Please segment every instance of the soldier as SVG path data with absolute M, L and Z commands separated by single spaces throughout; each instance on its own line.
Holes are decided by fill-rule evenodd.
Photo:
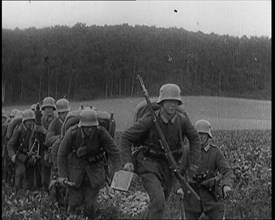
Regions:
M 51 155 L 52 157 L 52 152 L 57 149 L 53 149 L 53 146 L 56 141 L 60 138 L 61 130 L 62 125 L 67 115 L 70 110 L 69 101 L 66 99 L 60 99 L 56 102 L 56 106 L 58 115 L 59 116 L 52 120 L 52 121 L 49 126 L 49 127 L 46 138 L 46 145 L 50 147 L 51 149 Z M 57 175 L 58 174 L 56 169 L 53 169 L 53 175 Z M 53 163 L 56 164 L 56 161 Z M 54 146 L 57 147 L 57 145 Z
M 23 111 L 23 115 L 22 122 L 19 126 L 15 128 L 13 133 L 9 141 L 7 146 L 8 154 L 12 161 L 15 165 L 15 186 L 17 190 L 22 188 L 24 179 L 27 184 L 27 189 L 33 189 L 34 185 L 34 175 L 33 177 L 34 172 L 31 166 L 31 162 L 33 158 L 28 156 L 30 148 L 30 144 L 32 143 L 32 139 L 34 130 L 34 125 L 35 115 L 31 109 L 26 109 L 28 110 Z
M 41 176 L 42 186 L 44 190 L 48 191 L 48 187 L 50 183 L 51 169 L 52 161 L 51 161 L 49 145 L 48 147 L 45 142 L 43 145 L 42 143 L 41 158 Z M 42 111 L 44 111 L 44 113 L 42 117 L 42 126 L 40 126 L 38 131 L 42 133 L 46 136 L 47 134 L 48 129 L 51 122 L 55 117 L 54 112 L 56 110 L 56 106 L 55 101 L 52 97 L 47 97 L 43 99 L 42 107 Z
M 148 209 L 149 212 L 143 217 L 150 219 L 165 219 L 165 203 L 171 191 L 174 180 L 173 170 L 169 169 L 169 164 L 164 152 L 160 146 L 159 137 L 150 114 L 145 114 L 145 115 L 124 132 L 121 134 L 121 147 L 123 154 L 123 159 L 124 169 L 128 171 L 134 171 L 141 177 L 143 185 L 150 198 L 150 203 Z M 160 109 L 156 112 L 157 120 L 168 143 L 171 151 L 176 161 L 178 162 L 182 156 L 183 141 L 186 136 L 190 144 L 190 155 L 192 159 L 192 162 L 188 168 L 187 171 L 190 178 L 199 166 L 200 156 L 199 135 L 186 114 L 182 114 L 176 111 L 178 107 L 182 102 L 180 95 L 180 88 L 174 84 L 165 84 L 160 89 L 160 94 L 157 102 L 160 106 Z M 138 146 L 141 142 L 141 146 L 133 158 L 131 155 L 131 145 Z
M 7 183 L 14 184 L 14 165 L 11 160 L 8 154 L 7 147 L 8 142 L 10 139 L 15 129 L 17 129 L 21 122 L 22 122 L 23 112 L 19 110 L 15 109 L 13 109 L 10 115 L 11 118 L 8 118 L 5 123 L 4 128 L 2 131 L 3 132 L 4 130 L 4 133 L 2 133 L 3 137 L 2 142 L 3 140 L 4 145 L 3 146 L 2 151 L 4 174 L 5 177 L 3 178 L 5 179 Z
M 105 128 L 99 125 L 98 118 L 96 111 L 91 109 L 84 109 L 80 114 L 80 118 L 79 123 L 69 128 L 61 142 L 58 152 L 58 159 L 57 157 L 59 177 L 58 181 L 63 184 L 65 180 L 68 180 L 75 183 L 75 187 L 69 187 L 68 210 L 70 212 L 76 212 L 76 208 L 80 206 L 84 203 L 84 214 L 90 218 L 88 219 L 93 219 L 95 214 L 95 205 L 99 191 L 105 184 L 104 156 L 104 152 L 106 152 L 112 164 L 112 168 L 111 173 L 113 173 L 119 169 L 121 164 L 120 157 L 120 151 L 113 139 Z
M 210 141 L 213 137 L 211 131 L 211 125 L 208 121 L 204 120 L 200 120 L 195 123 L 195 126 L 199 132 L 201 149 L 201 164 L 193 180 L 190 184 L 201 198 L 201 202 L 196 200 L 191 196 L 186 196 L 183 200 L 186 212 L 186 219 L 199 219 L 199 218 L 203 212 L 209 219 L 225 219 L 225 208 L 222 199 L 228 197 L 228 193 L 231 191 L 234 179 L 234 174 L 222 152 L 218 147 L 210 143 Z M 181 188 L 177 191 L 183 194 Z

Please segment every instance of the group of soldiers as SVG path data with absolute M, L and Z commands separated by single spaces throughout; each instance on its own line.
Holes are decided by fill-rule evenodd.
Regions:
M 174 158 L 177 162 L 181 169 L 181 173 L 199 196 L 200 200 L 194 199 L 191 194 L 185 192 L 175 177 L 159 139 L 159 135 L 150 114 L 146 113 L 136 120 L 134 124 L 122 133 L 119 143 L 115 143 L 113 137 L 107 129 L 99 123 L 99 118 L 97 110 L 93 108 L 84 108 L 80 111 L 79 120 L 70 127 L 63 129 L 67 114 L 71 111 L 69 101 L 63 98 L 56 101 L 51 97 L 44 98 L 40 112 L 39 105 L 34 105 L 29 109 L 23 111 L 13 110 L 9 116 L 2 109 L 2 156 L 3 180 L 12 185 L 18 190 L 25 188 L 29 190 L 43 190 L 48 192 L 54 179 L 60 186 L 58 193 L 61 198 L 65 198 L 69 213 L 78 213 L 80 207 L 84 204 L 84 213 L 90 220 L 94 218 L 96 211 L 96 201 L 100 189 L 106 185 L 108 171 L 111 179 L 116 171 L 123 170 L 137 173 L 141 178 L 143 186 L 150 198 L 148 209 L 143 217 L 147 219 L 164 219 L 166 201 L 171 192 L 178 194 L 182 199 L 185 210 L 186 219 L 198 219 L 203 212 L 211 219 L 222 219 L 225 215 L 224 203 L 222 199 L 227 197 L 233 186 L 234 174 L 220 149 L 209 141 L 213 138 L 211 131 L 211 124 L 205 120 L 199 120 L 193 125 L 186 113 L 178 110 L 182 104 L 180 88 L 174 84 L 165 84 L 160 89 L 159 97 L 156 104 L 160 107 L 155 111 L 158 123 L 166 139 Z M 189 142 L 188 150 L 184 144 L 186 138 Z M 10 128 L 15 120 L 19 121 L 14 127 Z M 106 171 L 106 166 L 112 169 Z

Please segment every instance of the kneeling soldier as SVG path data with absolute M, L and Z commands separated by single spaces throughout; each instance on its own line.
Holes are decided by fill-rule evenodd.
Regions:
M 57 160 L 58 166 L 59 177 L 58 181 L 63 184 L 67 179 L 75 184 L 75 186 L 69 188 L 68 208 L 69 212 L 75 212 L 77 207 L 81 206 L 84 202 L 84 214 L 90 218 L 88 219 L 93 219 L 95 214 L 95 203 L 100 189 L 105 185 L 104 152 L 106 152 L 112 164 L 112 168 L 111 172 L 112 174 L 119 169 L 121 164 L 120 157 L 120 151 L 113 139 L 104 127 L 99 125 L 98 119 L 96 111 L 89 109 L 85 109 L 81 112 L 80 117 L 79 124 L 72 127 L 66 132 L 59 147 Z

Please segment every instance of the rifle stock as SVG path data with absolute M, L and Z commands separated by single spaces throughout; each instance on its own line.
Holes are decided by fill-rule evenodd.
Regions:
M 147 89 L 146 89 L 142 78 L 138 75 L 137 76 L 137 80 L 138 78 L 140 84 L 143 91 L 144 96 L 146 100 L 148 107 L 149 110 L 153 119 L 153 122 L 156 129 L 158 133 L 160 139 L 159 141 L 162 148 L 165 152 L 168 162 L 176 177 L 179 181 L 183 190 L 186 194 L 188 194 L 192 193 L 195 197 L 196 199 L 200 200 L 200 198 L 196 192 L 193 189 L 187 182 L 180 172 L 180 168 L 174 158 L 168 144 L 166 139 L 157 121 L 157 118 L 154 111 L 151 103 L 149 97 Z

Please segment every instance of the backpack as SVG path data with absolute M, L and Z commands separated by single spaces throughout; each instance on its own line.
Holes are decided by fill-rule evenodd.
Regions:
M 12 119 L 9 123 L 7 127 L 6 139 L 9 140 L 13 134 L 14 133 L 14 129 L 20 125 L 22 121 L 22 117 L 16 117 Z
M 147 105 L 147 104 L 146 100 L 142 100 L 144 101 L 139 102 L 136 107 L 134 113 L 134 123 L 136 122 L 145 115 L 147 114 L 151 114 Z M 156 111 L 160 109 L 160 105 L 158 103 L 157 105 L 157 100 L 156 98 L 154 99 L 150 99 L 150 101 L 152 105 L 153 110 Z M 185 110 L 183 106 L 184 105 L 179 105 L 177 109 L 177 113 L 178 112 L 182 114 L 186 114 Z
M 116 125 L 115 121 L 113 117 L 113 113 L 109 114 L 111 113 L 96 110 L 98 117 L 99 124 L 105 128 L 114 139 L 115 133 Z M 77 110 L 75 110 L 68 113 L 63 123 L 61 130 L 61 137 L 63 137 L 68 129 L 78 123 L 80 118 L 81 109 Z

